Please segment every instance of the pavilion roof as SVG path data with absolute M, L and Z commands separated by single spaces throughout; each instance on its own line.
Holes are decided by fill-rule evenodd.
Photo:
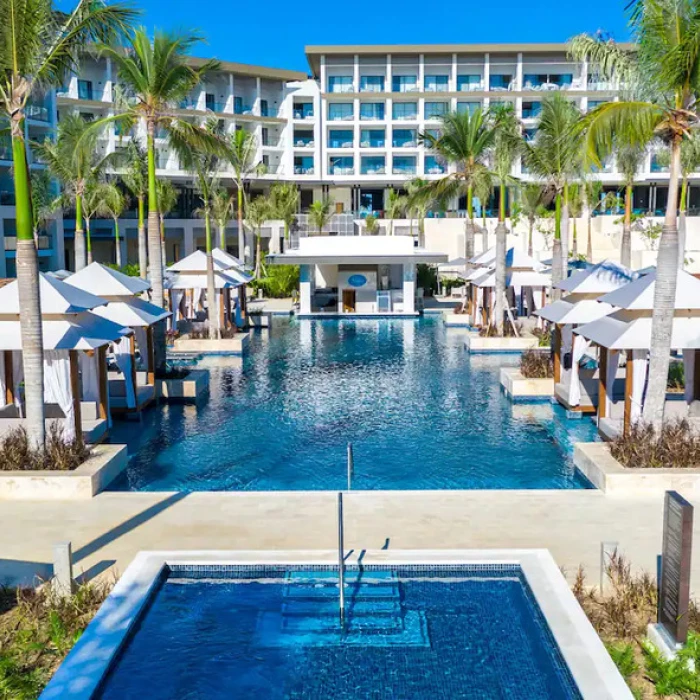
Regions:
M 65 280 L 66 283 L 90 293 L 104 297 L 130 296 L 142 293 L 150 289 L 150 283 L 140 278 L 127 275 L 97 262 L 93 262 Z
M 611 304 L 619 308 L 634 311 L 654 311 L 654 298 L 656 275 L 656 269 L 654 271 L 600 297 L 599 301 Z M 700 280 L 685 271 L 679 270 L 677 278 L 676 294 L 674 306 L 675 310 L 700 310 Z M 700 324 L 700 318 L 696 323 Z
M 569 293 L 582 294 L 604 294 L 611 292 L 636 279 L 639 275 L 628 268 L 610 260 L 605 260 L 591 267 L 573 272 L 568 278 L 554 286 L 559 289 Z
M 42 316 L 75 314 L 90 310 L 107 303 L 104 299 L 60 280 L 39 272 L 39 288 Z M 0 316 L 19 315 L 19 290 L 18 283 L 16 280 L 0 288 Z

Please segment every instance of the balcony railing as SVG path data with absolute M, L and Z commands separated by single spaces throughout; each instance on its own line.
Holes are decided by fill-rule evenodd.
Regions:
M 253 115 L 253 110 L 250 105 L 240 104 L 236 104 L 234 107 L 234 113 L 241 115 Z
M 360 83 L 360 92 L 367 93 L 379 93 L 384 92 L 384 84 L 364 84 Z
M 363 140 L 359 143 L 361 148 L 384 148 L 386 143 L 385 139 L 371 139 L 369 140 Z
M 392 168 L 392 173 L 400 175 L 416 175 L 416 165 L 409 166 L 409 165 L 402 166 L 404 165 L 394 165 Z
M 483 81 L 476 83 L 462 83 L 458 84 L 458 92 L 465 92 L 484 91 L 484 85 Z
M 360 112 L 360 121 L 384 121 L 385 117 L 385 112 L 373 112 L 369 113 L 365 112 Z
M 315 141 L 311 138 L 306 139 L 302 138 L 297 138 L 294 142 L 294 146 L 298 148 L 309 148 L 314 147 Z
M 344 148 L 353 148 L 353 142 L 351 139 L 350 141 L 343 139 L 330 139 L 328 143 L 328 147 L 331 148 L 343 149 Z
M 360 174 L 365 175 L 383 175 L 387 172 L 385 166 L 362 166 Z
M 222 113 L 227 111 L 226 107 L 226 103 L 214 102 L 206 102 L 206 109 L 210 111 Z
M 393 114 L 393 121 L 416 121 L 418 117 L 417 116 L 417 111 L 412 113 L 405 113 Z
M 314 118 L 314 113 L 313 109 L 305 109 L 301 110 L 295 109 L 293 115 L 294 119 L 299 120 L 308 120 Z
M 48 108 L 40 105 L 31 104 L 27 104 L 25 111 L 27 118 L 34 120 L 45 122 L 49 122 L 49 113 Z
M 190 99 L 181 100 L 178 106 L 180 109 L 189 110 L 199 110 L 198 102 L 194 100 Z
M 329 86 L 329 93 L 337 94 L 348 93 L 353 93 L 355 90 L 353 84 L 334 84 Z
M 354 175 L 354 167 L 340 166 L 329 166 L 329 173 L 335 175 Z
M 314 166 L 294 166 L 294 173 L 297 175 L 314 175 Z
M 417 144 L 416 140 L 412 139 L 393 139 L 393 148 L 416 148 Z
M 0 160 L 8 161 L 12 161 L 13 157 L 12 148 L 8 146 L 2 146 L 0 149 Z

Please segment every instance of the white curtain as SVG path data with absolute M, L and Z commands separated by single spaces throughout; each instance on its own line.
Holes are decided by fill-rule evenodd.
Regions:
M 606 415 L 609 419 L 611 416 L 613 403 L 613 394 L 614 382 L 617 374 L 619 351 L 615 350 L 607 350 L 608 354 L 606 386 L 607 386 L 606 401 Z M 601 348 L 601 352 L 606 352 L 606 348 Z
M 133 327 L 134 332 L 138 349 L 140 351 L 141 363 L 144 368 L 148 368 L 148 364 L 149 360 L 148 356 L 147 339 L 147 330 L 143 327 Z
M 534 311 L 536 311 L 542 308 L 544 304 L 543 295 L 543 288 L 531 288 L 534 309 L 528 311 L 532 315 Z M 537 328 L 541 328 L 545 326 L 545 320 L 538 316 L 536 323 Z
M 136 405 L 135 389 L 132 377 L 132 363 L 133 359 L 130 350 L 130 340 L 126 337 L 114 345 L 114 351 L 115 361 L 124 378 L 126 402 L 128 408 L 134 408 Z
M 100 398 L 99 392 L 98 354 L 96 351 L 91 357 L 85 353 L 81 352 L 79 355 L 79 366 L 81 374 L 82 392 L 82 397 L 85 402 L 98 402 Z
M 233 301 L 235 312 L 235 322 L 236 326 L 240 328 L 244 326 L 243 320 L 241 306 L 237 299 Z
M 475 326 L 479 325 L 480 318 L 482 313 L 484 292 L 483 288 L 475 287 L 476 293 L 474 308 L 474 317 L 472 321 L 472 325 Z
M 648 363 L 648 350 L 633 350 L 632 355 L 632 385 L 631 408 L 631 414 L 630 419 L 633 424 L 640 420 L 642 416 L 647 375 Z
M 75 423 L 75 414 L 71 384 L 69 350 L 47 350 L 44 354 L 44 403 L 57 404 L 65 415 L 63 430 L 63 437 L 66 442 L 70 442 L 76 438 Z
M 570 375 L 569 398 L 569 402 L 572 407 L 580 405 L 581 395 L 579 376 L 579 363 L 588 350 L 591 344 L 587 339 L 577 334 L 573 338 L 572 361 Z
M 695 364 L 695 349 L 685 349 L 683 352 L 684 378 L 685 383 L 684 396 L 686 403 L 691 404 L 694 398 L 694 386 Z
M 561 341 L 562 345 L 561 349 L 562 355 L 566 353 L 572 352 L 573 334 L 573 324 L 566 324 L 561 327 Z
M 172 329 L 176 327 L 177 323 L 183 316 L 183 303 L 184 291 L 179 289 L 171 290 L 171 311 L 172 313 L 168 320 L 169 327 Z
M 0 408 L 4 408 L 7 404 L 6 403 L 6 392 L 5 371 L 4 352 L 0 350 Z

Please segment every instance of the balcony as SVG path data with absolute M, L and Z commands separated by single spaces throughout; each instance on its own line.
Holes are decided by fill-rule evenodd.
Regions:
M 329 76 L 328 81 L 328 92 L 334 94 L 342 94 L 353 93 L 355 90 L 351 76 Z
M 348 139 L 339 138 L 337 139 L 329 139 L 328 144 L 328 148 L 339 149 L 352 149 L 354 144 L 352 138 Z
M 523 90 L 530 90 L 547 91 L 573 89 L 582 89 L 583 85 L 580 79 L 574 80 L 573 74 L 568 73 L 566 74 L 525 74 L 523 77 Z
M 489 83 L 489 91 L 510 91 L 515 89 L 515 82 L 511 74 L 494 74 L 490 76 Z
M 424 83 L 424 92 L 447 92 L 449 89 L 449 76 L 425 76 Z
M 385 121 L 385 110 L 384 105 L 378 105 L 374 107 L 367 105 L 360 105 L 360 121 Z
M 462 75 L 457 77 L 457 91 L 461 92 L 484 91 L 484 84 L 482 76 L 478 75 Z
M 384 158 L 377 159 L 362 159 L 360 174 L 363 175 L 384 175 L 386 171 Z
M 180 101 L 177 108 L 184 110 L 199 110 L 198 101 L 190 98 L 187 98 Z
M 417 105 L 415 103 L 405 104 L 397 103 L 399 104 L 394 104 L 392 115 L 394 121 L 416 121 L 418 117 Z
M 445 174 L 447 170 L 444 163 L 433 156 L 426 156 L 424 163 L 424 170 L 426 174 L 432 175 L 436 175 Z
M 425 104 L 424 115 L 426 120 L 440 120 L 449 112 L 448 104 L 440 102 L 426 102 Z
M 336 175 L 354 175 L 354 167 L 348 166 L 342 166 L 331 165 L 329 168 L 329 174 Z
M 399 93 L 410 93 L 419 91 L 419 87 L 417 83 L 417 76 L 395 76 L 392 80 L 392 92 Z
M 542 106 L 540 102 L 532 102 L 528 103 L 523 103 L 522 112 L 522 119 L 534 119 L 539 118 L 540 114 L 541 114 Z
M 328 112 L 328 121 L 351 121 L 354 119 L 353 106 L 351 105 L 330 105 Z
M 393 134 L 392 142 L 393 148 L 415 148 L 417 145 L 417 136 L 415 130 L 395 130 Z
M 361 138 L 360 145 L 361 148 L 385 148 L 386 142 L 385 137 L 367 138 Z
M 206 103 L 206 109 L 213 112 L 222 113 L 227 112 L 227 107 L 226 103 L 215 102 L 207 100 Z
M 668 154 L 664 153 L 656 153 L 652 155 L 650 165 L 650 171 L 653 173 L 669 173 L 669 158 Z
M 300 138 L 294 138 L 294 148 L 313 148 L 315 144 L 314 139 L 310 137 L 304 137 Z
M 392 174 L 399 175 L 416 175 L 416 165 L 397 165 L 395 164 L 392 169 Z
M 377 93 L 384 92 L 385 87 L 384 78 L 383 76 L 365 76 L 360 78 L 360 92 Z
M 25 114 L 27 118 L 37 121 L 48 122 L 49 120 L 49 111 L 47 107 L 39 105 L 28 103 L 25 109 Z
M 296 120 L 310 120 L 314 118 L 314 112 L 313 105 L 297 105 L 299 104 L 293 106 L 293 118 Z
M 294 165 L 294 175 L 314 175 L 314 166 L 306 166 Z
M 240 115 L 253 115 L 253 110 L 251 106 L 242 102 L 234 101 L 234 113 Z

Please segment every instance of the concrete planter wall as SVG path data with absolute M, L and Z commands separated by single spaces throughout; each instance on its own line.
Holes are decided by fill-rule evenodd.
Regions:
M 525 337 L 483 337 L 476 335 L 470 335 L 465 341 L 465 349 L 471 353 L 520 353 L 538 347 L 538 338 L 533 336 Z
M 669 469 L 657 468 L 626 468 L 611 455 L 609 445 L 602 443 L 576 443 L 574 454 L 574 463 L 581 473 L 585 475 L 591 483 L 606 494 L 629 494 L 636 493 L 645 494 L 654 493 L 661 494 L 667 490 L 677 490 L 685 495 L 694 496 L 700 495 L 700 468 Z
M 92 447 L 92 455 L 74 471 L 12 471 L 0 472 L 0 499 L 16 500 L 33 499 L 58 500 L 63 499 L 87 499 L 91 498 L 108 486 L 126 467 L 128 462 L 126 445 L 105 444 Z
M 467 314 L 457 314 L 453 313 L 443 312 L 443 317 L 445 325 L 449 327 L 462 327 L 466 328 L 470 327 L 470 316 Z
M 545 398 L 552 398 L 554 391 L 554 378 L 540 378 L 530 379 L 523 376 L 518 368 L 501 368 L 500 373 L 500 382 L 506 394 L 512 399 L 527 398 L 532 398 L 536 399 Z
M 175 340 L 172 352 L 193 353 L 243 354 L 247 350 L 249 343 L 249 333 L 237 333 L 233 338 L 212 340 L 208 339 L 192 339 L 185 335 Z
M 185 401 L 195 401 L 205 394 L 209 388 L 209 373 L 204 370 L 190 370 L 188 375 L 181 379 L 156 379 L 156 387 L 157 397 L 162 400 Z
M 267 312 L 268 313 L 256 314 L 248 314 L 248 321 L 249 325 L 253 328 L 269 328 L 271 325 L 271 313 Z

